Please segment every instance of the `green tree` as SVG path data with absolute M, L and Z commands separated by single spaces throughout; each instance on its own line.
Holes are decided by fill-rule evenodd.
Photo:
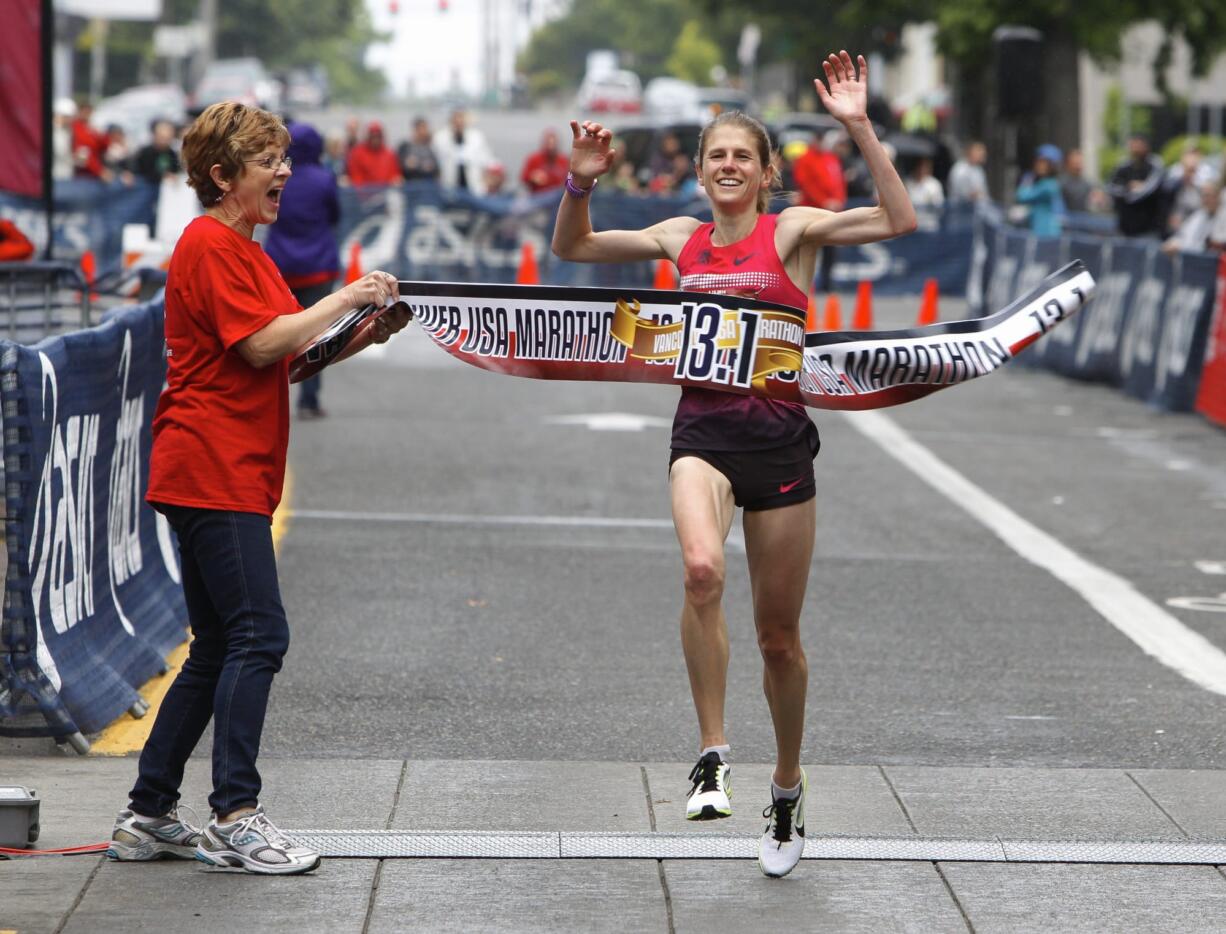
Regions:
M 691 0 L 576 0 L 565 16 L 550 22 L 534 33 L 519 60 L 519 68 L 529 74 L 552 73 L 558 77 L 550 82 L 559 87 L 577 87 L 585 71 L 587 53 L 595 49 L 613 49 L 619 51 L 624 66 L 634 70 L 643 81 L 669 73 L 668 61 L 673 52 L 674 42 L 693 12 Z
M 717 43 L 705 34 L 702 24 L 696 20 L 690 20 L 684 25 L 673 46 L 672 52 L 665 64 L 671 74 L 699 85 L 709 84 L 711 80 L 711 72 L 717 66 L 722 64 L 722 53 Z

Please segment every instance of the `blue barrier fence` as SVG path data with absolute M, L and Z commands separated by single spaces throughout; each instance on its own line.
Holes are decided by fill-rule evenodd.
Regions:
M 559 198 L 558 192 L 534 196 L 477 197 L 465 191 L 448 191 L 431 182 L 413 182 L 400 185 L 341 189 L 340 236 L 345 257 L 352 242 L 361 244 L 364 269 L 383 268 L 403 278 L 442 281 L 513 281 L 525 242 L 534 248 L 543 281 L 548 284 L 614 287 L 652 282 L 651 264 L 591 265 L 562 262 L 548 252 Z M 862 280 L 871 280 L 881 294 L 914 294 L 920 292 L 926 278 L 936 277 L 944 295 L 961 295 L 966 283 L 974 218 L 967 210 L 921 212 L 920 229 L 910 236 L 883 243 L 837 249 L 833 274 L 836 287 L 852 289 Z M 100 273 L 115 271 L 121 263 L 122 227 L 128 223 L 148 223 L 153 215 L 158 190 L 141 181 L 131 186 L 78 179 L 55 186 L 54 256 L 74 262 L 87 247 L 95 252 Z M 704 199 L 633 195 L 601 188 L 593 195 L 592 214 L 595 229 L 641 229 L 671 216 L 690 215 L 709 221 L 710 208 Z M 37 237 L 44 228 L 39 202 L 0 192 L 0 212 Z
M 0 342 L 0 397 L 3 407 L 7 567 L 5 601 L 0 633 L 0 735 L 53 735 L 82 747 L 84 734 L 99 730 L 124 711 L 140 705 L 137 687 L 165 668 L 164 656 L 185 639 L 186 621 L 174 535 L 164 520 L 145 504 L 152 417 L 165 375 L 162 302 L 123 309 L 102 326 L 47 340 L 30 347 Z
M 1003 223 L 992 211 L 983 211 L 977 218 L 968 292 L 969 305 L 979 313 L 1002 307 L 1070 259 L 1081 259 L 1098 282 L 1096 296 L 1088 306 L 1021 357 L 1021 361 L 1072 377 L 1115 385 L 1136 398 L 1167 410 L 1190 411 L 1194 407 L 1215 307 L 1218 256 L 1199 253 L 1163 254 L 1156 239 L 1103 238 L 1077 234 L 1045 240 Z

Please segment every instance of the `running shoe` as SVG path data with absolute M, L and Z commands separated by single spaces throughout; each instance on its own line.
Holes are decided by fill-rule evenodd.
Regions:
M 804 801 L 807 788 L 807 777 L 802 769 L 799 795 L 795 798 L 775 798 L 770 806 L 764 810 L 763 816 L 768 819 L 768 825 L 760 840 L 759 851 L 759 864 L 762 871 L 768 877 L 783 877 L 791 871 L 800 859 L 804 848 Z
M 321 858 L 318 852 L 307 847 L 296 844 L 274 825 L 259 806 L 254 812 L 227 823 L 218 823 L 215 815 L 203 833 L 195 852 L 195 858 L 211 866 L 238 868 L 257 874 L 298 874 L 312 871 L 320 865 Z
M 730 766 L 722 760 L 718 752 L 711 751 L 698 760 L 689 777 L 694 784 L 687 798 L 686 819 L 693 821 L 704 821 L 729 817 L 732 813 L 731 804 Z
M 110 843 L 106 853 L 108 859 L 123 861 L 147 861 L 166 857 L 192 859 L 201 837 L 201 830 L 179 818 L 177 806 L 162 817 L 150 818 L 137 815 L 127 809 L 118 812 Z

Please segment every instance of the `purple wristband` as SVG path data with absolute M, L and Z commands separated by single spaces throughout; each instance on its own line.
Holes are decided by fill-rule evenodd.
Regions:
M 568 193 L 574 197 L 579 198 L 584 198 L 595 188 L 599 178 L 594 179 L 591 186 L 585 189 L 578 186 L 575 182 L 573 174 L 568 172 L 565 183 L 565 188 Z

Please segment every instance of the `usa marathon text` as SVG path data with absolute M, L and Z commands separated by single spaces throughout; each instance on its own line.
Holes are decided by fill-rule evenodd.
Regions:
M 611 337 L 610 328 L 614 312 L 609 310 L 568 309 L 557 311 L 527 308 L 514 308 L 516 344 L 513 358 L 527 360 L 621 363 L 625 361 L 627 349 Z M 408 306 L 422 324 L 442 345 L 451 346 L 464 337 L 458 349 L 462 352 L 484 357 L 511 358 L 509 316 L 507 308 L 483 306 L 423 305 Z
M 899 385 L 918 384 L 953 384 L 992 372 L 1013 356 L 998 338 L 975 339 L 946 336 L 942 340 L 926 342 L 916 338 L 912 342 L 873 346 L 829 352 L 810 350 L 805 353 L 801 387 L 804 392 L 832 395 L 854 395 L 871 393 Z

